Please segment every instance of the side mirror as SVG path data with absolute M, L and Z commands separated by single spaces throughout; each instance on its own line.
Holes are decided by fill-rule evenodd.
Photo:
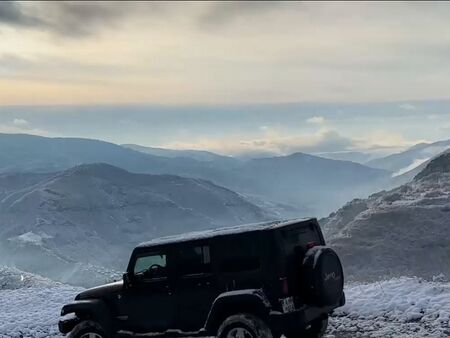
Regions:
M 128 272 L 127 272 L 123 274 L 123 285 L 125 289 L 129 288 L 131 284 L 130 283 L 130 276 Z

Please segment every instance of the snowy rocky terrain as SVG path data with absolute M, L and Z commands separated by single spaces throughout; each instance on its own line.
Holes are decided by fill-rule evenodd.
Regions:
M 450 277 L 450 154 L 447 153 L 431 161 L 423 171 L 417 175 L 413 181 L 390 191 L 383 191 L 365 199 L 354 200 L 321 222 L 329 242 L 338 252 L 343 261 L 347 276 L 356 280 L 371 280 L 388 277 L 409 276 L 418 276 L 429 278 L 442 273 Z
M 427 282 L 417 278 L 400 278 L 386 281 L 364 284 L 350 284 L 346 286 L 347 303 L 344 307 L 338 310 L 331 319 L 327 338 L 392 338 L 418 338 L 429 337 L 436 338 L 447 337 L 450 333 L 450 283 L 441 281 Z M 6 287 L 0 287 L 0 303 L 2 307 L 0 313 L 0 338 L 52 338 L 61 337 L 57 330 L 57 324 L 61 307 L 66 303 L 71 301 L 82 289 L 53 282 L 44 278 L 25 273 L 15 269 L 0 268 L 0 282 L 10 280 Z
M 72 300 L 76 294 L 83 289 L 54 282 L 48 279 L 12 268 L 0 267 L 0 338 L 33 338 L 60 337 L 57 326 L 61 307 L 66 303 Z
M 441 281 L 428 282 L 418 278 L 409 278 L 403 277 L 401 278 L 364 284 L 360 283 L 351 283 L 346 286 L 347 304 L 336 311 L 330 321 L 328 337 L 365 338 L 373 338 L 377 337 L 384 338 L 407 338 L 411 337 L 418 338 L 428 337 L 437 338 L 450 336 L 450 283 Z
M 234 224 L 249 223 L 268 220 L 270 215 L 238 194 L 204 180 L 165 175 L 132 174 L 122 169 L 104 164 L 91 164 L 78 166 L 60 173 L 48 176 L 37 182 L 27 178 L 31 185 L 23 187 L 23 183 L 17 183 L 18 189 L 11 189 L 0 199 L 0 263 L 17 266 L 24 270 L 42 274 L 56 280 L 67 281 L 76 284 L 90 285 L 105 282 L 117 275 L 117 271 L 124 271 L 132 248 L 137 244 L 155 237 Z

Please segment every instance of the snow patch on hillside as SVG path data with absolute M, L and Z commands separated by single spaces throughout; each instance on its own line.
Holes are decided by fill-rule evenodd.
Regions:
M 28 288 L 33 287 L 48 287 L 55 286 L 60 284 L 49 279 L 43 277 L 19 270 L 15 268 L 0 266 L 0 290 L 11 290 Z
M 411 164 L 405 167 L 400 169 L 391 175 L 394 177 L 399 176 L 412 170 L 418 167 L 422 164 L 430 160 L 430 157 L 426 157 L 428 158 L 421 158 L 413 160 Z
M 31 231 L 30 231 L 23 234 L 9 239 L 10 241 L 17 242 L 27 243 L 37 245 L 39 246 L 43 244 L 43 240 L 47 239 L 51 239 L 53 237 L 44 233 L 40 234 L 37 234 Z

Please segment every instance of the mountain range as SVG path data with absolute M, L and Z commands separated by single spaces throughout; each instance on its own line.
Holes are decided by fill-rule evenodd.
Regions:
M 96 140 L 73 138 L 49 138 L 36 136 L 0 134 L 0 173 L 32 172 L 45 173 L 64 170 L 77 165 L 101 162 L 122 168 L 135 173 L 168 174 L 186 177 L 205 179 L 245 195 L 255 201 L 263 201 L 263 204 L 280 204 L 286 206 L 278 209 L 280 216 L 289 217 L 316 215 L 325 215 L 355 197 L 363 197 L 386 186 L 390 180 L 391 172 L 381 169 L 375 169 L 354 162 L 326 159 L 316 156 L 300 153 L 284 156 L 243 160 L 207 153 L 192 151 L 188 152 L 167 150 L 142 148 L 138 151 L 111 143 Z

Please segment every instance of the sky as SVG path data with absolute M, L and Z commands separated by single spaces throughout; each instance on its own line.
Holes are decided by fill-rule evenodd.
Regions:
M 0 2 L 0 132 L 24 132 L 47 136 L 74 136 L 99 138 L 118 143 L 138 143 L 150 146 L 203 149 L 229 154 L 253 151 L 283 154 L 295 151 L 316 152 L 397 150 L 421 142 L 449 138 L 450 60 L 450 4 L 445 2 L 86 2 Z

